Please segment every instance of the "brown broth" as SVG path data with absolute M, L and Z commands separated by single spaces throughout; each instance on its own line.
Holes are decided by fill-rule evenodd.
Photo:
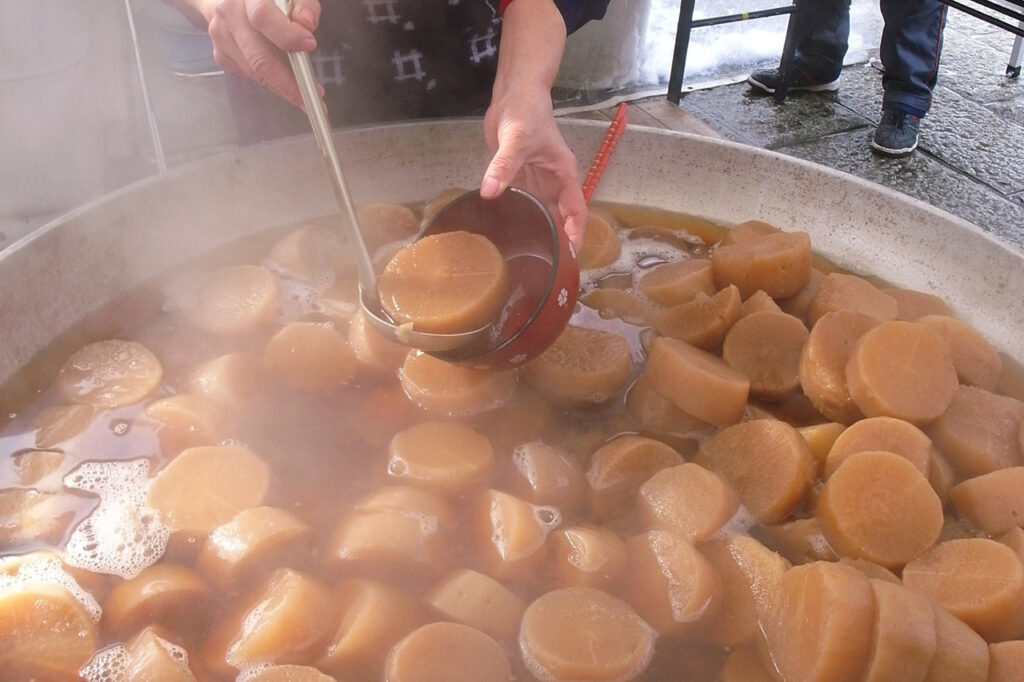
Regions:
M 185 391 L 187 378 L 195 366 L 230 350 L 260 351 L 277 328 L 270 327 L 226 339 L 196 330 L 177 312 L 163 310 L 164 291 L 175 278 L 226 263 L 258 263 L 274 242 L 296 226 L 288 226 L 223 249 L 123 296 L 54 340 L 0 392 L 2 412 L 0 490 L 23 487 L 12 464 L 14 455 L 36 449 L 34 422 L 41 411 L 60 402 L 53 385 L 59 367 L 77 349 L 96 340 L 115 338 L 140 341 L 160 357 L 165 373 L 162 386 L 145 403 L 99 412 L 84 432 L 52 448 L 65 453 L 59 470 L 33 487 L 54 494 L 54 515 L 60 518 L 59 532 L 48 537 L 0 542 L 0 559 L 43 549 L 61 550 L 75 529 L 98 509 L 98 496 L 60 484 L 82 462 L 147 459 L 152 476 L 178 453 L 163 449 L 157 423 L 143 415 L 144 404 Z M 388 481 L 385 466 L 388 443 L 396 432 L 437 416 L 406 400 L 396 379 L 360 369 L 350 383 L 330 393 L 311 394 L 272 383 L 248 397 L 244 407 L 229 418 L 222 437 L 247 446 L 269 465 L 273 479 L 263 504 L 288 510 L 313 529 L 305 550 L 275 563 L 305 572 L 327 587 L 353 574 L 324 560 L 325 548 L 340 519 L 369 491 Z M 492 441 L 497 464 L 491 488 L 510 489 L 515 472 L 509 462 L 520 437 L 560 445 L 585 472 L 591 452 L 616 435 L 644 431 L 626 410 L 621 395 L 603 405 L 575 411 L 548 405 L 548 422 L 538 429 L 510 407 L 461 419 Z M 583 291 L 600 285 L 631 290 L 645 267 L 673 258 L 706 257 L 726 228 L 701 219 L 648 208 L 602 205 L 620 226 L 625 254 L 616 264 L 584 276 Z M 638 679 L 654 681 L 693 668 L 693 680 L 714 680 L 726 650 L 692 641 L 661 641 L 649 670 Z M 239 588 L 217 591 L 190 628 L 171 632 L 168 638 L 186 647 L 199 679 L 226 680 L 235 678 L 207 670 L 202 661 L 209 626 L 239 604 Z M 580 307 L 573 322 L 621 334 L 629 341 L 638 375 L 647 339 L 642 329 Z M 203 537 L 172 537 L 162 561 L 192 566 Z M 800 397 L 779 405 L 762 405 L 798 426 L 823 421 Z M 531 571 L 507 584 L 526 603 L 548 589 L 543 571 Z M 437 577 L 400 571 L 394 583 L 418 597 Z M 623 539 L 644 529 L 634 511 L 626 509 L 609 524 Z M 81 580 L 101 602 L 122 577 L 101 575 Z M 449 548 L 448 567 L 479 565 L 471 548 L 455 543 Z M 1019 365 L 1007 369 L 1007 394 L 1024 394 Z M 458 518 L 469 518 L 472 495 L 450 500 Z M 300 319 L 343 321 L 329 310 L 313 309 Z M 676 440 L 670 443 L 687 458 L 696 449 L 696 441 Z M 97 649 L 124 641 L 101 628 Z M 584 512 L 562 514 L 562 524 L 586 523 Z M 520 680 L 531 679 L 513 650 L 509 651 Z M 521 396 L 544 403 L 545 397 L 520 385 Z M 814 265 L 827 272 L 836 268 L 819 258 Z M 457 528 L 455 538 L 470 531 Z

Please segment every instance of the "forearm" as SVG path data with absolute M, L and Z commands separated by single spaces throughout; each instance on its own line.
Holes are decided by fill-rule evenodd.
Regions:
M 494 97 L 536 97 L 539 90 L 549 94 L 558 72 L 566 41 L 566 27 L 561 14 L 552 0 L 515 0 L 507 6 L 503 16 L 502 32 L 494 90 Z

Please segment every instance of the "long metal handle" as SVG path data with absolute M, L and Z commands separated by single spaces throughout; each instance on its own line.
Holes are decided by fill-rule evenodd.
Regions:
M 347 222 L 348 233 L 355 252 L 360 288 L 364 294 L 376 297 L 376 277 L 372 262 L 361 233 L 354 207 L 333 142 L 326 107 L 320 97 L 309 54 L 305 52 L 287 52 L 289 61 L 296 78 L 306 111 L 336 198 Z M 275 0 L 278 7 L 290 18 L 292 8 L 292 0 Z

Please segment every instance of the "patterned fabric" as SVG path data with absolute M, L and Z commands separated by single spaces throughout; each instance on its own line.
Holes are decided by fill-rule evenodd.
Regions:
M 399 120 L 482 115 L 488 105 L 496 69 L 501 23 L 502 0 L 321 0 L 322 14 L 317 34 L 318 50 L 311 55 L 317 79 L 325 87 L 325 101 L 333 128 Z M 231 78 L 229 93 L 240 124 L 242 141 L 246 143 L 300 133 L 309 128 L 304 115 L 250 83 Z M 590 19 L 603 17 L 609 0 L 554 0 L 571 32 Z
M 334 125 L 418 118 L 478 114 L 486 109 L 496 68 L 500 21 L 496 5 L 476 0 L 324 0 L 317 38 L 319 47 L 312 57 L 316 75 L 327 91 L 326 102 Z
M 326 101 L 334 125 L 393 120 L 482 114 L 487 107 L 496 68 L 501 22 L 498 0 L 323 0 L 322 16 L 317 37 L 320 47 L 312 57 L 317 77 L 327 90 Z M 608 0 L 555 0 L 572 30 L 591 19 L 603 16 Z

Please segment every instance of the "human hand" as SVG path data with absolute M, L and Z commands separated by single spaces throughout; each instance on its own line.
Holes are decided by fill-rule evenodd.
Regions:
M 566 27 L 560 11 L 552 0 L 516 0 L 505 8 L 497 71 L 491 102 L 484 118 L 485 138 L 493 156 L 481 183 L 481 195 L 484 199 L 497 197 L 514 181 L 546 203 L 554 217 L 562 220 L 564 229 L 577 251 L 581 248 L 586 222 L 587 208 L 580 184 L 576 159 L 565 142 L 554 120 L 551 89 L 558 71 L 566 39 Z
M 272 0 L 188 0 L 206 19 L 216 61 L 228 72 L 254 81 L 296 106 L 302 108 L 301 95 L 290 66 L 281 51 L 312 51 L 317 46 L 313 32 L 319 23 L 321 7 L 318 0 L 295 0 L 290 19 L 285 15 Z
M 570 150 L 555 123 L 550 96 L 547 91 L 539 91 L 531 96 L 495 97 L 484 116 L 485 138 L 493 154 L 481 184 L 481 197 L 496 198 L 513 182 L 533 193 L 548 206 L 552 213 L 563 221 L 564 229 L 577 252 L 581 249 L 587 218 L 587 208 L 580 184 L 576 157 Z

